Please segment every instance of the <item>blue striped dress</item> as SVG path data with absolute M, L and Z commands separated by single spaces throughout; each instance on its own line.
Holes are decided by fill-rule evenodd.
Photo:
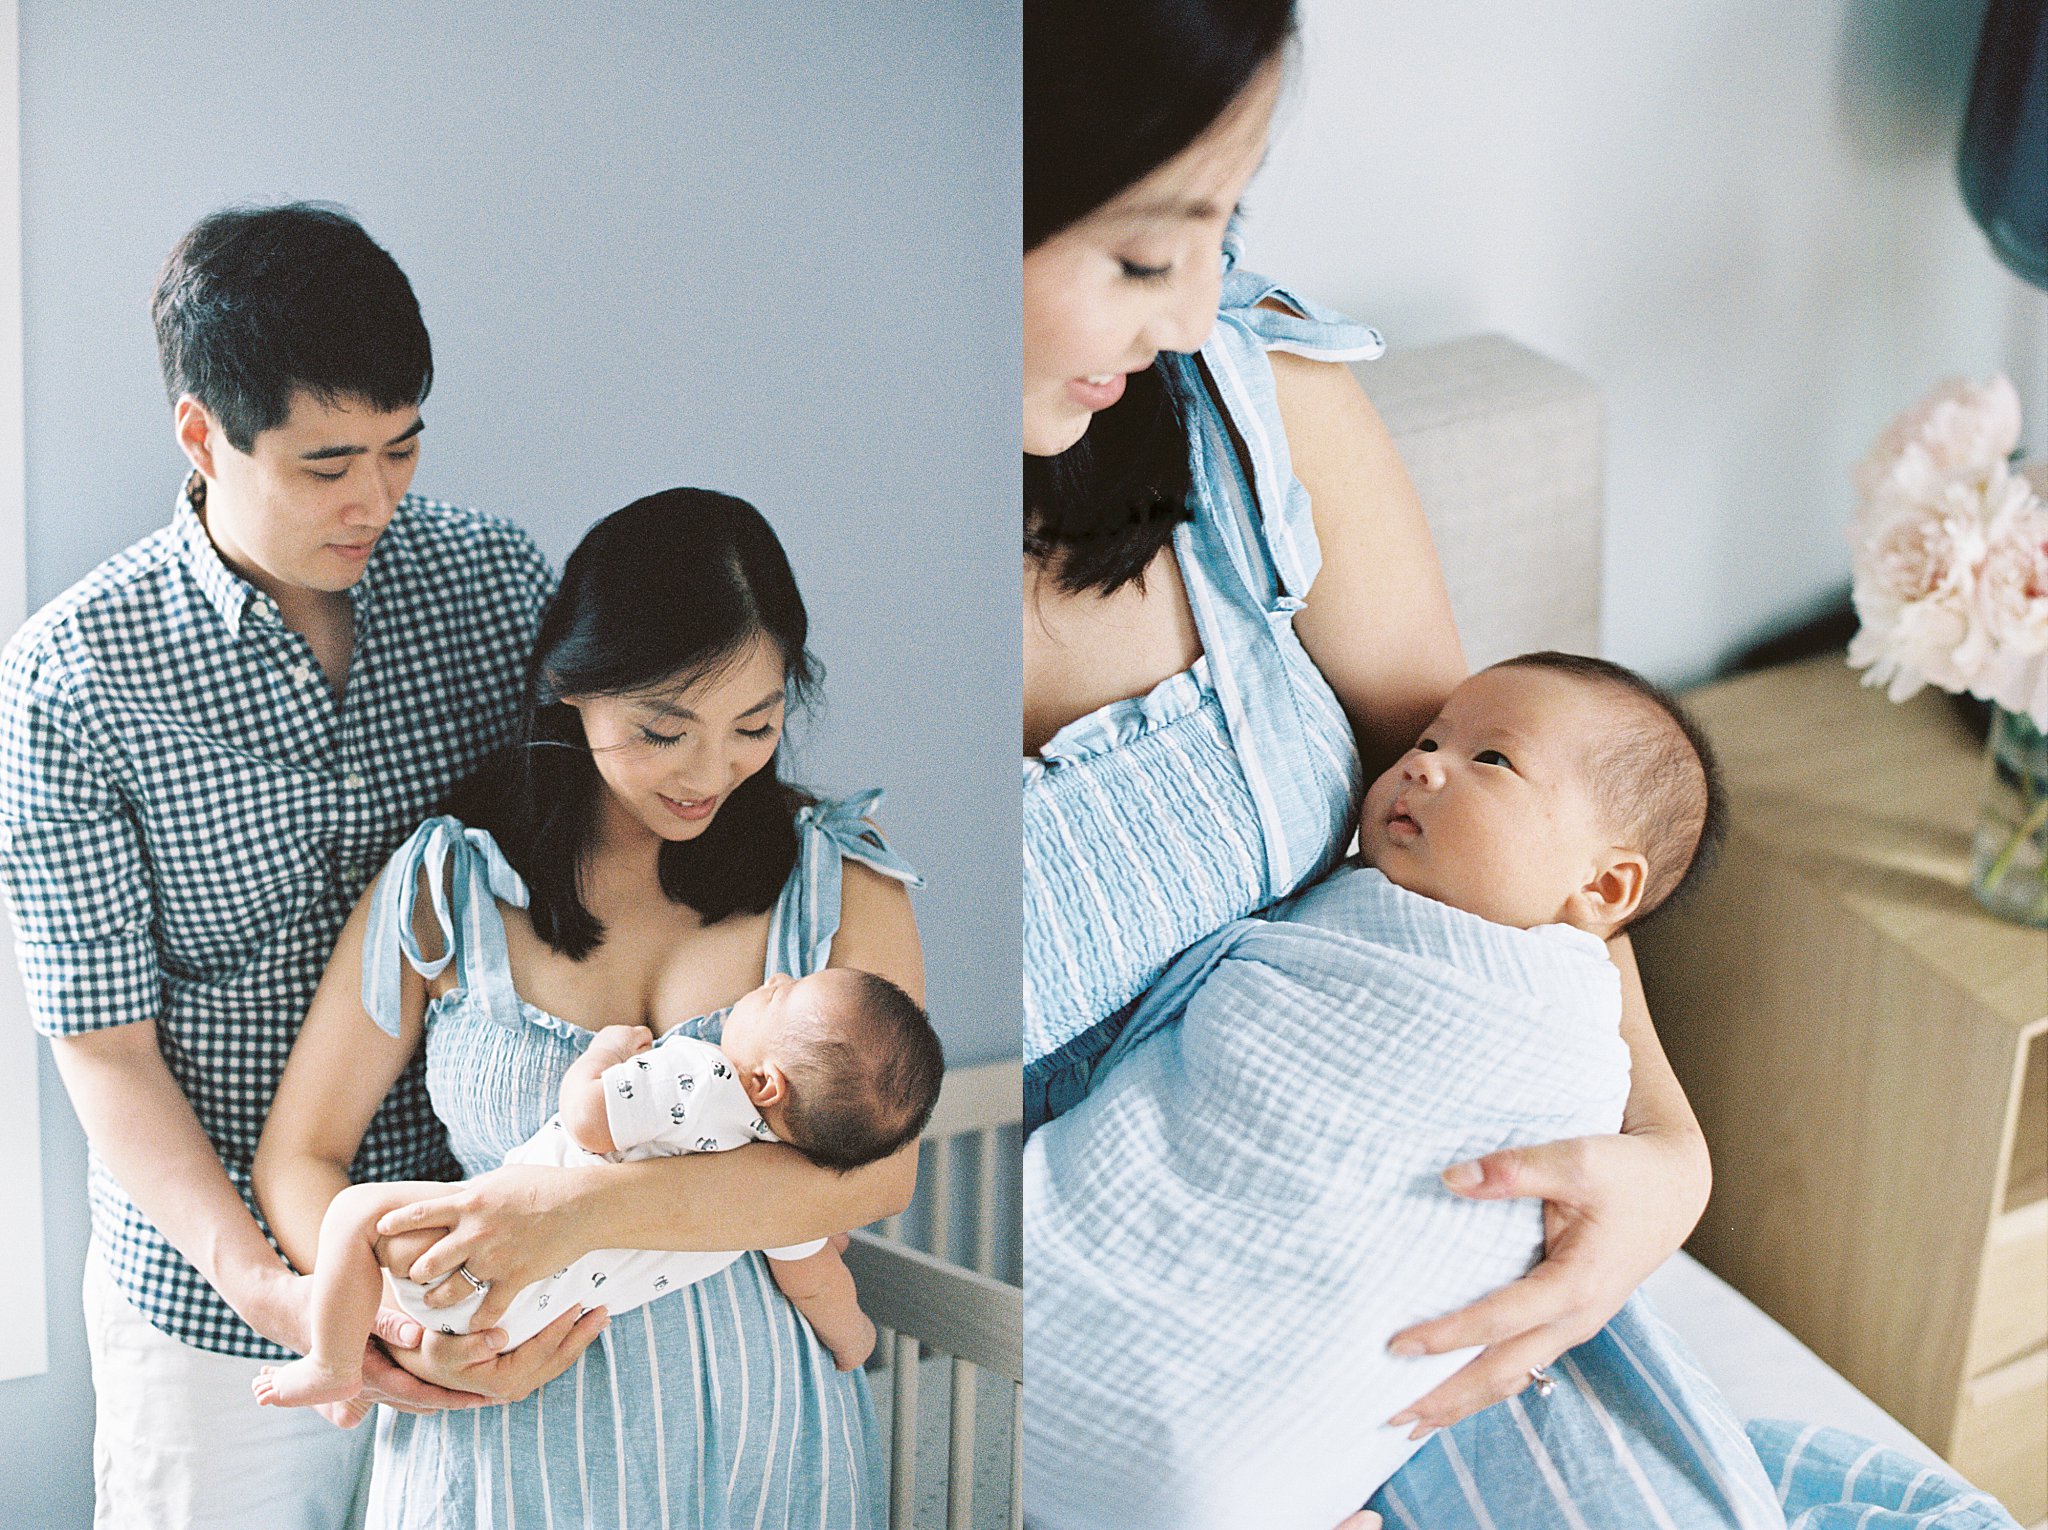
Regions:
M 1384 349 L 1378 334 L 1237 267 L 1237 230 L 1228 237 L 1219 322 L 1198 355 L 1161 357 L 1189 427 L 1196 517 L 1176 531 L 1173 546 L 1205 652 L 1194 668 L 1068 724 L 1023 765 L 1025 1110 L 1028 1130 L 1079 1100 L 1138 997 L 1181 950 L 1232 920 L 1275 901 L 1329 869 L 1347 837 L 1361 784 L 1356 746 L 1340 705 L 1291 628 L 1321 564 L 1307 493 L 1293 475 L 1267 353 L 1278 349 L 1328 361 L 1372 358 Z M 1517 1397 L 1437 1434 L 1372 1500 L 1389 1525 L 1414 1530 L 1658 1530 L 1833 1524 L 1827 1483 L 1853 1490 L 1857 1455 L 1806 1432 L 1800 1473 L 1784 1470 L 1787 1434 L 1775 1425 L 1744 1429 L 1671 1331 L 1636 1297 L 1597 1337 L 1560 1359 L 1553 1395 Z M 1965 1488 L 1921 1480 L 1922 1504 Z M 1060 1296 L 1026 1281 L 1026 1304 Z M 1294 313 L 1258 307 L 1275 297 Z
M 382 1530 L 591 1527 L 607 1530 L 848 1530 L 882 1524 L 882 1466 L 865 1375 L 841 1372 L 773 1283 L 762 1255 L 752 1252 L 713 1276 L 618 1317 L 570 1370 L 517 1404 L 417 1417 L 379 1409 L 369 1524 Z M 555 1111 L 561 1078 L 595 1034 L 518 999 L 508 966 L 500 902 L 524 907 L 528 892 L 489 835 L 444 817 L 423 824 L 385 869 L 363 957 L 366 1008 L 388 1030 L 395 1030 L 400 959 L 432 977 L 453 959 L 459 984 L 428 1007 L 426 1044 L 428 1094 L 467 1175 L 491 1170 Z M 919 879 L 866 821 L 880 792 L 800 810 L 798 859 L 772 912 L 766 974 L 806 975 L 826 964 L 837 925 L 843 860 L 852 859 L 915 886 Z M 446 937 L 441 960 L 426 961 L 411 936 L 410 905 L 422 866 L 438 891 L 444 864 L 452 875 L 434 910 Z M 724 1011 L 687 1023 L 687 1032 L 716 1041 Z

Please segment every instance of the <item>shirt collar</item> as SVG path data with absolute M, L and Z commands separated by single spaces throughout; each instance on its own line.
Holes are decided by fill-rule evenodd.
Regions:
M 181 487 L 175 509 L 173 527 L 181 556 L 205 598 L 232 633 L 239 637 L 245 616 L 277 626 L 283 620 L 274 600 L 234 572 L 224 563 L 204 526 L 205 480 L 194 470 Z M 347 591 L 355 615 L 358 638 L 373 604 L 374 585 L 394 528 L 387 528 L 361 577 Z
M 263 601 L 275 617 L 275 604 L 228 568 L 209 539 L 202 517 L 205 500 L 205 482 L 196 471 L 188 476 L 178 495 L 173 525 L 181 555 L 201 593 L 233 634 L 240 635 L 242 618 L 253 601 Z

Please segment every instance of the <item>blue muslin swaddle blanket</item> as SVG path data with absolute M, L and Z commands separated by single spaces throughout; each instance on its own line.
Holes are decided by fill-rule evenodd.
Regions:
M 1629 1088 L 1629 1058 L 1619 1034 L 1620 978 L 1597 937 L 1566 927 L 1506 928 L 1396 887 L 1376 870 L 1352 864 L 1261 917 L 1234 922 L 1183 954 L 1147 994 L 1081 1103 L 1031 1136 L 1025 1155 L 1027 1470 L 1036 1530 L 1116 1524 L 1134 1530 L 1325 1529 L 1356 1508 L 1419 1447 L 1383 1423 L 1471 1356 L 1391 1357 L 1384 1346 L 1395 1331 L 1463 1305 L 1523 1274 L 1542 1252 L 1542 1207 L 1533 1201 L 1464 1201 L 1442 1188 L 1440 1170 L 1490 1149 L 1617 1130 Z

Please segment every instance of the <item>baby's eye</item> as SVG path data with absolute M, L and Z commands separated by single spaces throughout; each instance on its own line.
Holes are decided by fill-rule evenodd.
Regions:
M 1149 265 L 1128 260 L 1118 260 L 1124 278 L 1142 282 L 1158 282 L 1167 279 L 1172 273 L 1173 268 L 1171 264 L 1157 265 Z
M 1486 765 L 1492 765 L 1512 769 L 1512 762 L 1501 751 L 1493 749 L 1487 749 L 1478 752 L 1474 757 L 1475 763 Z
M 1439 746 L 1434 740 L 1427 738 L 1420 739 L 1415 747 L 1420 752 L 1435 752 Z

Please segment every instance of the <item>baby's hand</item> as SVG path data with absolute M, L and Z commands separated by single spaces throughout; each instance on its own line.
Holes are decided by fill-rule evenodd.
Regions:
M 626 1060 L 651 1048 L 654 1043 L 653 1033 L 646 1026 L 610 1026 L 600 1031 L 591 1045 L 591 1052 L 604 1060 L 607 1067 Z

